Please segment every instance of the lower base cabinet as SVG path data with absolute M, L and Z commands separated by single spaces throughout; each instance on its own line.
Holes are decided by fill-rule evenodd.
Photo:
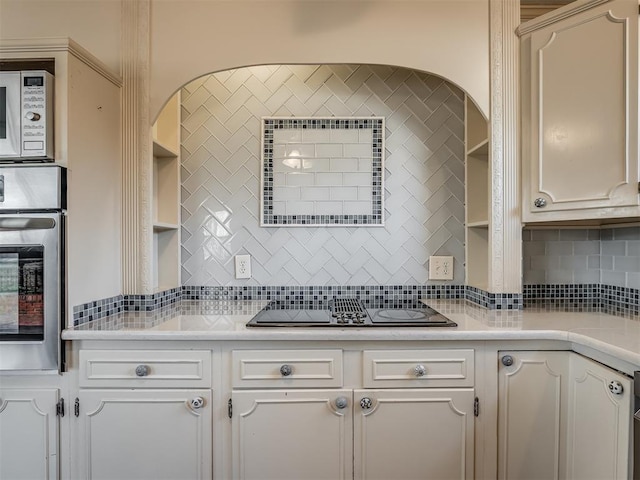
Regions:
M 524 479 L 627 480 L 629 476 L 632 382 L 628 377 L 598 363 L 571 352 L 514 351 L 500 353 L 498 408 L 499 443 L 498 448 L 498 479 L 513 480 Z
M 355 478 L 371 480 L 448 479 L 474 479 L 474 390 L 470 388 L 460 389 L 437 389 L 355 390 L 354 395 L 355 400 L 354 429 L 354 450 Z
M 428 478 L 465 480 L 474 478 L 474 389 L 359 389 L 248 391 L 234 391 L 232 397 L 233 478 L 245 480 L 270 479 L 342 479 L 393 480 Z
M 35 479 L 54 480 L 59 478 L 59 422 L 56 406 L 60 397 L 60 391 L 56 389 L 0 389 L 0 480 L 30 480 Z
M 210 480 L 212 476 L 212 424 L 211 389 L 143 390 L 127 389 L 97 390 L 81 389 L 79 396 L 79 428 L 81 460 L 77 477 L 94 480 L 132 479 L 141 480 Z

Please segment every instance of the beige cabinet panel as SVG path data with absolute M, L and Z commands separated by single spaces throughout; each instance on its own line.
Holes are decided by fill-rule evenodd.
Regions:
M 620 480 L 629 478 L 629 451 L 633 392 L 631 379 L 609 368 L 578 355 L 572 355 L 569 403 L 569 412 L 567 478 L 578 480 L 601 479 Z M 623 390 L 619 394 L 611 392 L 610 385 L 620 386 Z
M 212 410 L 210 390 L 80 390 L 80 463 L 77 477 L 94 480 L 132 479 L 167 480 L 210 480 L 212 473 Z
M 273 480 L 352 479 L 352 390 L 279 390 L 275 391 L 234 391 L 232 395 L 233 405 L 232 431 L 233 479 Z M 342 408 L 336 403 L 337 399 L 345 400 Z
M 572 15 L 538 29 L 523 38 L 523 75 L 530 77 L 523 80 L 523 191 L 523 218 L 525 222 L 589 219 L 640 215 L 638 188 L 638 4 L 630 0 L 617 0 Z
M 356 479 L 378 480 L 427 479 L 474 479 L 474 390 L 470 388 L 452 389 L 355 390 L 354 395 L 354 459 Z
M 59 389 L 1 389 L 0 394 L 0 479 L 29 480 L 33 479 L 52 480 L 58 478 L 58 450 L 59 428 L 56 406 L 59 396 Z
M 506 480 L 531 479 L 555 479 L 564 478 L 565 465 L 564 464 L 566 429 L 563 424 L 566 413 L 566 402 L 564 398 L 568 383 L 570 352 L 549 352 L 524 351 L 520 352 L 500 352 L 498 407 L 499 412 L 498 423 L 499 440 L 498 449 L 498 478 Z

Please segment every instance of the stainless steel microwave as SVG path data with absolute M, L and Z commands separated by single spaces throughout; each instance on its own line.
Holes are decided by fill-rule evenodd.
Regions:
M 53 143 L 53 90 L 54 77 L 46 71 L 40 70 L 31 71 L 0 71 L 0 161 L 41 160 L 53 160 L 54 156 Z

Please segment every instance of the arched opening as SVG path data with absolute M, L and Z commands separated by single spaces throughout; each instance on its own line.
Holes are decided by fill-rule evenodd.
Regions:
M 181 88 L 180 210 L 181 214 L 181 284 L 189 286 L 280 286 L 347 285 L 352 286 L 439 285 L 445 288 L 443 282 L 429 281 L 428 262 L 430 255 L 450 255 L 454 257 L 454 279 L 445 286 L 465 284 L 465 93 L 454 84 L 438 76 L 411 69 L 385 65 L 342 64 L 338 65 L 269 65 L 245 67 L 204 75 Z M 385 117 L 384 227 L 336 227 L 260 228 L 261 118 L 266 116 L 289 117 Z M 331 185 L 309 183 L 310 174 L 294 189 L 302 199 L 332 199 Z M 234 255 L 251 254 L 252 279 L 235 279 Z

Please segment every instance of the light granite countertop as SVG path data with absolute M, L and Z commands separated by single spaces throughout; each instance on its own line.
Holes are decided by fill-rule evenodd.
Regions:
M 285 341 L 444 341 L 456 340 L 479 341 L 555 340 L 568 342 L 575 347 L 595 350 L 640 368 L 640 320 L 624 318 L 597 312 L 569 312 L 553 310 L 527 309 L 522 311 L 500 310 L 488 310 L 466 301 L 454 300 L 427 300 L 426 303 L 458 324 L 457 328 L 335 328 L 248 328 L 244 325 L 266 305 L 268 301 L 184 301 L 154 312 L 126 312 L 64 330 L 61 337 L 65 340 L 132 340 Z

